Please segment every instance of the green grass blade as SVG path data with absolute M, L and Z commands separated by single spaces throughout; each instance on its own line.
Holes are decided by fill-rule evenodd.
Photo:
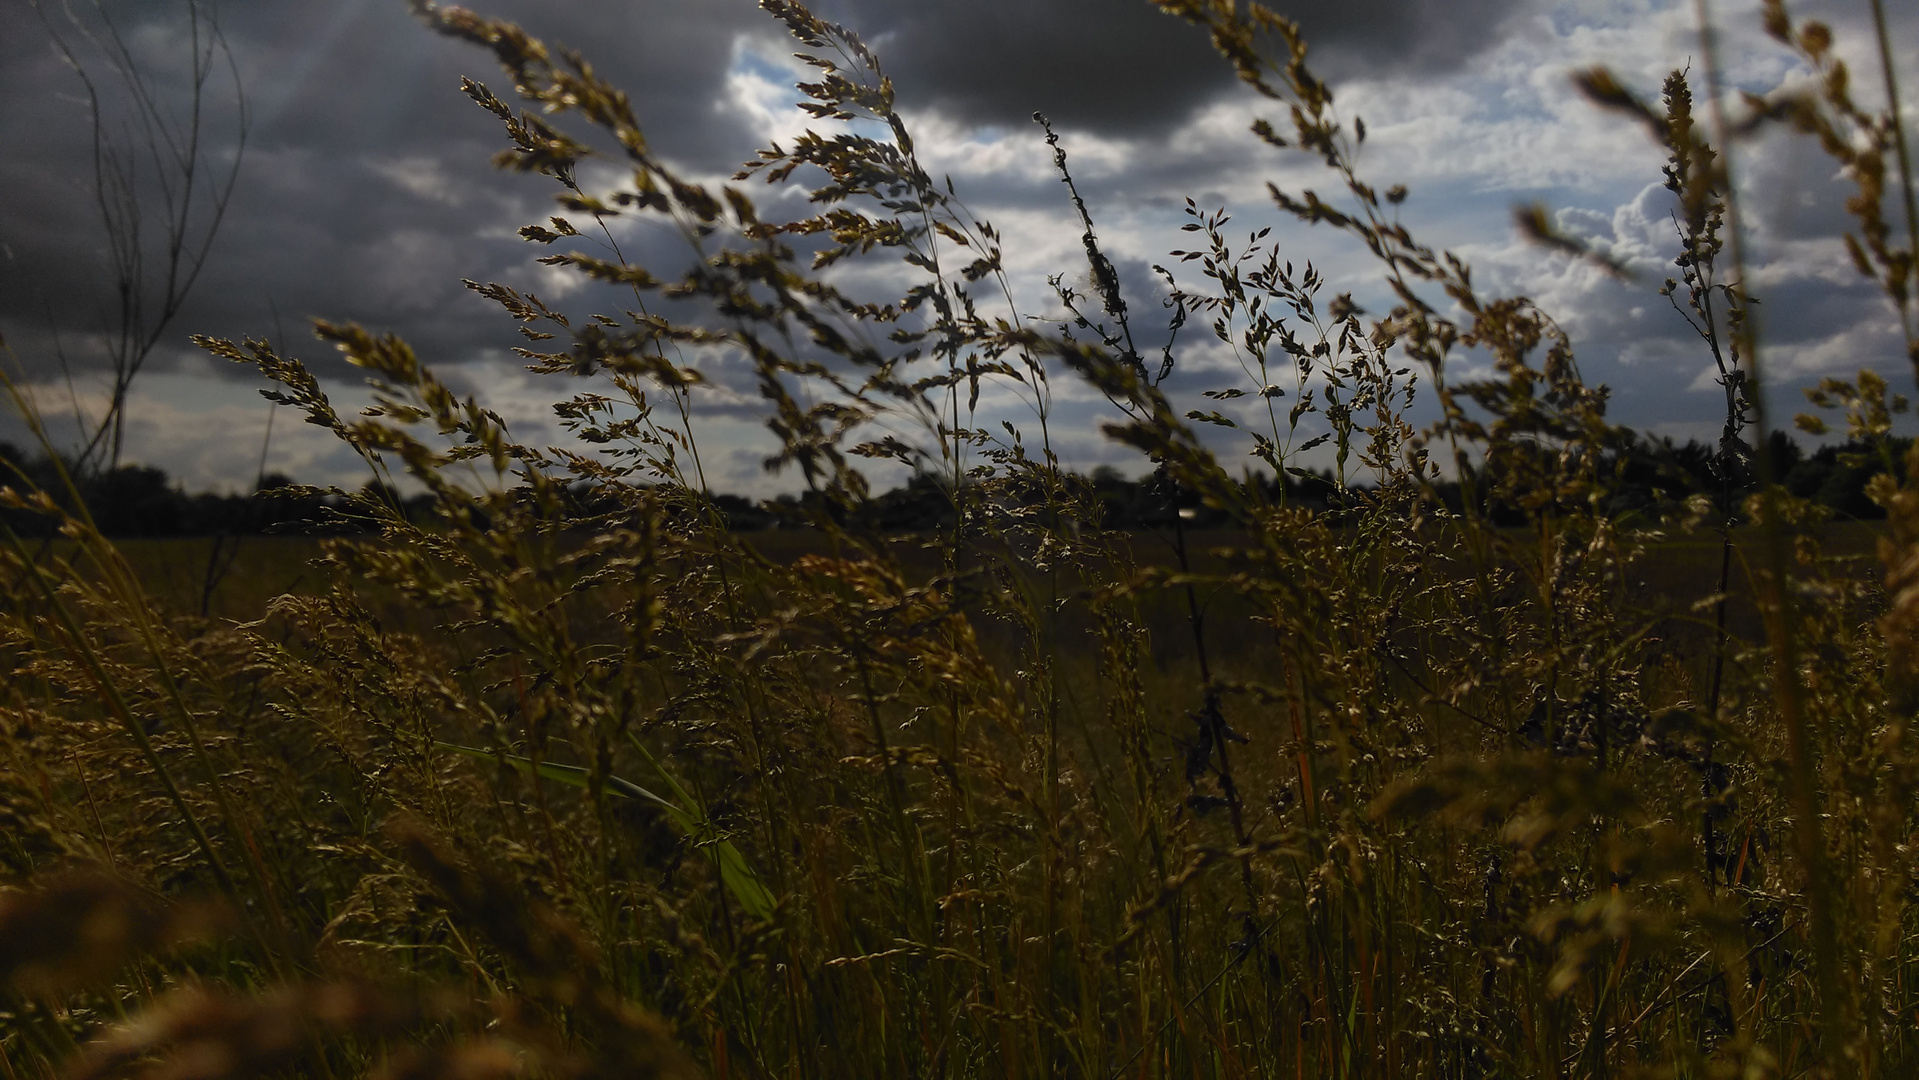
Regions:
M 749 916 L 758 920 L 771 917 L 775 900 L 733 842 L 718 833 L 704 817 L 633 782 L 611 775 L 605 778 L 608 792 L 658 806 L 700 847 L 707 850 L 721 876 L 722 882 Z M 505 763 L 523 773 L 582 789 L 589 788 L 590 772 L 581 767 L 541 761 L 536 764 L 531 758 L 436 740 L 435 746 L 468 757 Z M 676 794 L 688 798 L 683 788 L 668 778 Z

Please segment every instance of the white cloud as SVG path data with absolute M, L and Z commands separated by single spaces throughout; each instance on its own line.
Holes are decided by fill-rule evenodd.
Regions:
M 1887 369 L 1886 361 L 1901 352 L 1901 332 L 1895 319 L 1884 317 L 1865 320 L 1829 335 L 1802 342 L 1776 343 L 1765 349 L 1762 355 L 1766 370 L 1774 376 L 1807 378 L 1829 376 L 1850 377 L 1862 368 Z
M 443 162 L 437 157 L 425 155 L 408 155 L 390 159 L 371 159 L 366 163 L 368 170 L 415 197 L 452 206 L 459 206 L 465 201 L 458 185 L 446 173 Z

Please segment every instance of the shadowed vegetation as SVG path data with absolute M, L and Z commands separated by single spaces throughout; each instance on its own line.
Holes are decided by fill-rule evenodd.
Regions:
M 367 373 L 377 404 L 339 416 L 305 366 L 263 341 L 200 340 L 362 454 L 381 482 L 332 502 L 379 533 L 323 539 L 303 580 L 250 585 L 260 609 L 227 620 L 104 537 L 78 481 L 16 469 L 0 498 L 61 537 L 10 525 L 0 552 L 0 866 L 0 1052 L 12 1077 L 998 1076 L 1211 1077 L 1906 1076 L 1919 1069 L 1914 890 L 1919 471 L 1891 421 L 1907 404 L 1873 373 L 1824 385 L 1815 401 L 1851 441 L 1799 461 L 1764 412 L 1762 352 L 1747 312 L 1726 141 L 1778 122 L 1810 132 L 1860 186 L 1851 249 L 1913 332 L 1912 243 L 1883 205 L 1911 183 L 1897 116 L 1859 109 L 1824 29 L 1767 4 L 1768 29 L 1822 76 L 1711 122 L 1693 110 L 1718 61 L 1668 79 L 1655 105 L 1599 70 L 1581 83 L 1664 145 L 1680 229 L 1670 296 L 1725 388 L 1724 436 L 1711 447 L 1655 453 L 1610 419 L 1558 325 L 1523 296 L 1485 296 L 1460 258 L 1422 244 L 1353 162 L 1364 124 L 1338 114 L 1293 25 L 1253 4 L 1154 0 L 1204 31 L 1275 115 L 1254 137 L 1323 162 L 1341 197 L 1272 189 L 1291 227 L 1340 230 L 1376 257 L 1396 306 L 1375 316 L 1285 256 L 1285 229 L 1239 234 L 1226 213 L 1187 204 L 1191 249 L 1169 257 L 1170 338 L 1142 333 L 1055 132 L 1043 128 L 1084 233 L 1085 271 L 1061 268 L 1052 298 L 1021 297 L 1002 267 L 1002 236 L 922 167 L 878 56 L 791 0 L 762 0 L 818 74 L 801 88 L 817 132 L 763 151 L 724 187 L 678 175 L 586 59 L 464 10 L 415 4 L 427 24 L 493 53 L 525 109 L 472 80 L 465 92 L 506 129 L 499 164 L 555 183 L 560 212 L 521 231 L 556 266 L 623 291 L 616 314 L 573 315 L 501 284 L 468 283 L 503 309 L 585 453 L 521 445 L 482 404 L 456 397 L 402 340 L 323 322 L 317 336 Z M 779 511 L 804 530 L 744 533 L 702 475 L 702 365 L 742 356 L 753 367 L 783 471 L 806 490 Z M 1111 402 L 1106 434 L 1147 459 L 1140 485 L 1072 476 L 1053 453 L 1050 386 L 1079 379 Z M 1162 386 L 1192 334 L 1210 332 L 1238 358 L 1246 380 L 1176 404 Z M 639 216 L 680 235 L 693 257 L 684 272 L 629 264 L 605 222 Z M 933 510 L 906 536 L 855 464 L 897 460 Z M 1837 525 L 1799 469 L 1858 471 L 1862 524 Z M 815 217 L 766 221 L 753 192 L 805 181 Z M 978 416 L 982 387 L 1031 406 L 1027 430 Z M 622 170 L 615 190 L 581 186 L 587 160 Z M 1454 379 L 1465 356 L 1492 362 L 1486 379 Z M 1586 254 L 1525 210 L 1540 240 Z M 857 291 L 891 266 L 894 295 Z

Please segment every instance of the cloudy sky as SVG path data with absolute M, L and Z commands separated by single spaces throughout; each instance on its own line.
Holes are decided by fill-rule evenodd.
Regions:
M 351 402 L 353 374 L 306 334 L 313 317 L 402 332 L 457 387 L 485 398 L 531 443 L 558 439 L 548 403 L 577 389 L 520 370 L 512 324 L 459 280 L 497 280 L 584 305 L 514 232 L 552 212 L 550 180 L 493 172 L 487 160 L 503 145 L 497 123 L 458 93 L 462 73 L 508 89 L 489 57 L 420 28 L 399 0 L 250 0 L 217 7 L 250 115 L 237 189 L 203 276 L 133 392 L 126 457 L 162 466 L 193 488 L 246 488 L 255 474 L 270 411 L 253 374 L 196 353 L 188 333 L 279 338 Z M 1692 3 L 1675 0 L 1285 0 L 1274 5 L 1300 19 L 1344 116 L 1367 120 L 1362 170 L 1380 186 L 1409 185 L 1401 219 L 1428 242 L 1458 250 L 1488 290 L 1529 294 L 1571 331 L 1587 378 L 1610 385 L 1621 422 L 1683 439 L 1717 430 L 1708 356 L 1656 290 L 1675 247 L 1655 149 L 1640 130 L 1589 105 L 1569 87 L 1569 71 L 1602 62 L 1651 97 L 1667 69 L 1699 59 Z M 1076 226 L 1031 113 L 1051 115 L 1137 312 L 1154 319 L 1161 290 L 1149 268 L 1191 239 L 1179 231 L 1185 198 L 1232 212 L 1235 231 L 1267 225 L 1294 263 L 1312 260 L 1363 302 L 1382 295 L 1362 251 L 1283 217 L 1265 197 L 1265 183 L 1334 190 L 1331 178 L 1247 135 L 1248 124 L 1273 108 L 1240 89 L 1199 32 L 1137 0 L 820 0 L 818 13 L 856 29 L 882 56 L 931 172 L 948 172 L 971 208 L 1000 227 L 1024 312 L 1053 311 L 1048 274 L 1084 275 Z M 98 396 L 98 341 L 111 307 L 85 96 L 29 0 L 0 0 L 0 305 L 10 364 L 50 415 Z M 750 0 L 476 0 L 478 11 L 515 19 L 546 40 L 579 48 L 633 97 L 653 146 L 691 176 L 720 180 L 768 140 L 800 132 L 791 42 Z M 1904 383 L 1893 315 L 1851 268 L 1838 239 L 1846 187 L 1812 145 L 1779 134 L 1740 148 L 1770 368 L 1786 415 L 1807 382 L 1872 366 Z M 783 487 L 758 466 L 769 446 L 749 390 L 721 374 L 700 404 L 713 486 L 765 494 Z M 114 0 L 105 9 L 160 88 L 163 108 L 176 108 L 187 26 L 181 2 Z M 1729 75 L 1739 87 L 1765 90 L 1799 73 L 1791 57 L 1756 33 L 1755 2 L 1719 1 Z M 1509 223 L 1513 204 L 1535 202 L 1640 273 L 1628 284 L 1521 243 Z M 310 482 L 359 483 L 363 467 L 324 433 L 280 416 L 267 449 L 269 467 Z M 1058 441 L 1072 464 L 1140 464 L 1096 435 L 1104 401 L 1060 384 Z M 1828 19 L 1858 68 L 1861 101 L 1882 101 L 1862 0 L 1801 0 L 1794 13 Z M 1890 3 L 1909 116 L 1919 115 L 1919 9 Z M 206 135 L 214 168 L 232 159 L 233 82 L 222 74 L 209 84 Z M 1232 361 L 1193 338 L 1172 389 L 1191 394 L 1228 382 Z M 53 0 L 43 12 L 98 74 L 107 72 Z M 683 254 L 644 232 L 631 241 L 667 272 Z M 18 420 L 0 416 L 0 440 L 22 441 Z M 90 28 L 101 26 L 90 0 L 70 0 Z

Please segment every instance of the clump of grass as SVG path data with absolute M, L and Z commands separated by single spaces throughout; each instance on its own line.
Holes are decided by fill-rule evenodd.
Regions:
M 1759 372 L 1741 272 L 1715 263 L 1736 220 L 1723 140 L 1690 121 L 1690 78 L 1675 73 L 1657 112 L 1602 72 L 1584 77 L 1594 96 L 1639 115 L 1670 151 L 1686 287 L 1668 289 L 1718 363 L 1728 405 L 1716 499 L 1616 514 L 1625 433 L 1555 322 L 1524 297 L 1484 296 L 1460 258 L 1420 243 L 1353 162 L 1364 124 L 1340 118 L 1293 25 L 1259 7 L 1158 0 L 1208 32 L 1245 81 L 1291 116 L 1256 135 L 1319 156 L 1352 199 L 1273 191 L 1283 211 L 1350 234 L 1378 257 L 1399 304 L 1376 318 L 1285 259 L 1275 232 L 1235 242 L 1226 213 L 1188 206 L 1200 282 L 1166 271 L 1174 328 L 1199 318 L 1238 356 L 1248 381 L 1175 405 L 1162 385 L 1180 350 L 1141 355 L 1128 303 L 1075 189 L 1093 295 L 1055 279 L 1065 325 L 1037 323 L 1003 272 L 1002 236 L 922 168 L 879 59 L 854 34 L 787 0 L 765 0 L 819 71 L 802 106 L 829 131 L 763 151 L 733 183 L 818 177 L 812 218 L 765 221 L 746 187 L 693 184 L 654 152 L 618 89 L 508 23 L 419 3 L 430 26 L 493 51 L 528 110 L 466 82 L 512 143 L 499 163 L 556 182 L 561 214 L 521 232 L 556 265 L 630 292 L 630 310 L 581 318 L 501 284 L 468 283 L 518 322 L 532 370 L 575 382 L 555 409 L 592 455 L 520 444 L 497 415 L 452 393 L 403 341 L 342 324 L 316 330 L 370 377 L 376 405 L 342 418 L 303 365 L 262 341 L 201 343 L 274 379 L 277 399 L 432 496 L 431 528 L 371 492 L 354 498 L 382 536 L 324 542 L 325 589 L 276 599 L 250 624 L 164 617 L 114 549 L 52 497 L 9 487 L 8 505 L 46 514 L 75 544 L 2 550 L 6 846 L 5 939 L 51 942 L 23 962 L 0 950 L 8 1076 L 1013 1075 L 1134 1076 L 1903 1075 L 1912 1069 L 1911 816 L 1919 770 L 1910 731 L 1919 462 L 1874 481 L 1889 518 L 1884 589 L 1821 552 L 1816 509 L 1769 484 L 1744 437 Z M 728 351 L 749 359 L 817 548 L 779 561 L 728 529 L 702 478 L 700 368 Z M 1084 379 L 1114 405 L 1107 435 L 1144 453 L 1170 510 L 1197 500 L 1234 527 L 1214 550 L 1168 513 L 1169 563 L 1102 524 L 1095 490 L 1063 469 L 1051 443 L 1051 379 Z M 1770 25 L 1822 67 L 1822 89 L 1759 109 L 1819 133 L 1853 123 L 1888 145 L 1898 126 L 1851 104 L 1824 31 L 1770 8 Z M 874 526 L 858 458 L 899 460 L 940 481 L 946 525 L 905 545 Z M 1630 583 L 1673 537 L 1717 542 L 1717 580 L 1659 605 L 1635 600 Z M 626 214 L 675 228 L 695 258 L 677 277 L 626 262 L 604 221 Z M 1871 203 L 1857 251 L 1905 314 L 1910 259 Z M 1887 386 L 1869 377 L 1825 388 L 1864 441 L 1887 436 Z M 1336 449 L 1335 493 L 1322 508 L 1288 502 L 1287 476 L 1321 439 Z M 215 897 L 228 919 L 210 941 L 176 947 L 176 898 Z M 837 265 L 898 258 L 903 284 L 891 299 L 849 293 Z M 1038 429 L 981 426 L 984 387 L 1025 396 Z M 1231 473 L 1194 424 L 1237 431 L 1263 475 Z M 587 158 L 619 161 L 631 183 L 597 196 L 575 179 Z M 1859 139 L 1834 137 L 1868 195 L 1878 189 Z M 1493 359 L 1485 380 L 1448 378 L 1465 349 Z M 79 887 L 38 876 L 80 862 L 109 875 Z M 1727 608 L 1756 604 L 1768 635 L 1749 639 Z M 1431 428 L 1406 419 L 1416 393 L 1439 401 Z

